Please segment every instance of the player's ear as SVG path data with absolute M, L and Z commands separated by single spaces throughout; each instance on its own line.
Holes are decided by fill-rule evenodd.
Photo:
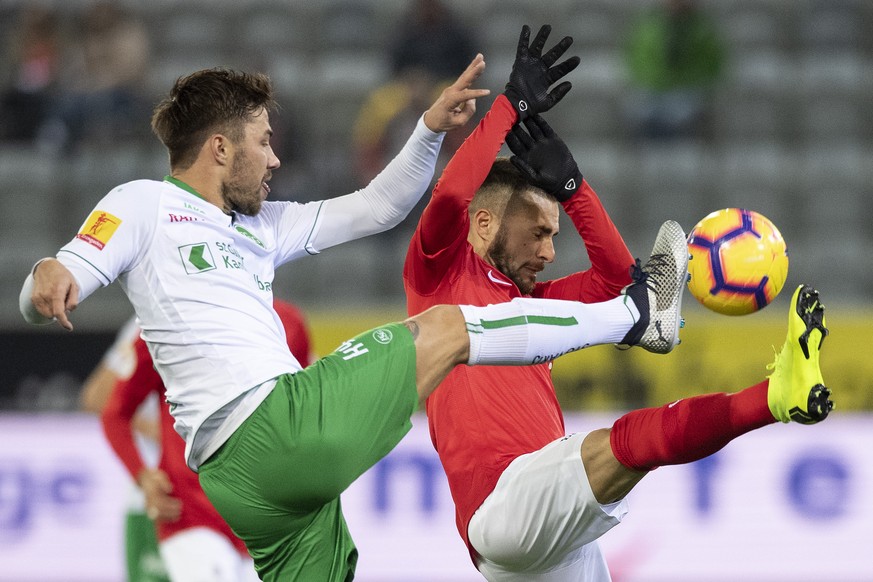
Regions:
M 484 208 L 480 208 L 473 213 L 471 224 L 471 228 L 476 237 L 482 240 L 490 243 L 496 234 L 499 225 L 499 221 L 496 215 L 489 210 Z
M 225 165 L 229 163 L 231 150 L 231 142 L 227 137 L 220 133 L 218 134 L 214 134 L 209 137 L 205 146 L 209 151 L 215 162 L 221 165 Z

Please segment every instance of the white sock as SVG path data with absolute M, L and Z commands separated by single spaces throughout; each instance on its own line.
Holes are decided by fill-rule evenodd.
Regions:
M 480 307 L 465 305 L 459 306 L 465 318 L 470 344 L 469 365 L 523 365 L 547 362 L 567 353 L 598 344 L 619 343 L 641 315 L 632 301 L 624 295 L 605 302 L 589 304 L 573 301 L 530 298 L 516 298 L 509 302 Z

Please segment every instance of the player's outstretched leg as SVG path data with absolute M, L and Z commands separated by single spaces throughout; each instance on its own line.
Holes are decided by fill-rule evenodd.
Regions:
M 638 260 L 632 274 L 634 282 L 623 290 L 624 297 L 633 301 L 641 315 L 640 319 L 630 330 L 619 345 L 624 346 L 639 346 L 653 353 L 669 353 L 679 342 L 679 330 L 683 323 L 681 316 L 681 300 L 688 273 L 688 253 L 686 236 L 680 225 L 674 221 L 666 221 L 660 228 L 650 258 L 641 267 Z
M 793 421 L 803 424 L 813 424 L 824 420 L 833 407 L 833 403 L 830 399 L 831 392 L 824 384 L 819 364 L 819 356 L 822 343 L 829 332 L 825 326 L 824 308 L 819 299 L 819 292 L 808 285 L 800 285 L 794 293 L 789 311 L 789 322 L 787 338 L 775 361 L 767 367 L 773 372 L 769 377 L 768 405 L 775 418 L 785 423 Z

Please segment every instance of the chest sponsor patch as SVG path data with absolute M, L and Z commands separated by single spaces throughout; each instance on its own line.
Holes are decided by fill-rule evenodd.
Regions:
M 82 240 L 101 250 L 103 249 L 114 234 L 123 220 L 105 211 L 95 210 L 90 215 L 80 231 L 76 236 L 77 239 Z
M 190 275 L 216 269 L 216 262 L 207 243 L 202 242 L 178 247 L 183 266 L 187 274 Z
M 242 234 L 251 240 L 259 246 L 265 248 L 263 242 L 254 235 L 247 230 L 241 226 L 238 225 L 235 227 L 238 232 Z

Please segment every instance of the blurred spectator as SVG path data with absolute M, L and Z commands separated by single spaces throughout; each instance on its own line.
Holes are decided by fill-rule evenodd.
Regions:
M 71 59 L 63 65 L 61 91 L 55 103 L 51 118 L 43 128 L 40 137 L 42 144 L 51 152 L 57 152 L 86 140 L 111 142 L 117 139 L 138 134 L 147 123 L 150 113 L 150 104 L 143 96 L 144 81 L 149 61 L 150 43 L 147 30 L 141 21 L 127 14 L 118 3 L 111 0 L 102 0 L 91 5 L 83 15 L 81 31 L 69 48 Z
M 466 67 L 475 55 L 474 42 L 467 29 L 460 24 L 455 16 L 441 0 L 415 0 L 399 27 L 401 35 L 391 50 L 392 70 L 396 76 L 409 69 L 422 69 L 440 81 L 447 80 L 453 81 Z
M 6 48 L 5 63 L 8 71 L 3 78 L 3 90 L 0 96 L 0 140 L 33 141 L 49 110 L 51 96 L 56 84 L 59 66 L 59 19 L 52 9 L 41 5 L 28 3 L 21 5 Z
M 444 88 L 463 71 L 476 54 L 473 40 L 468 31 L 441 0 L 415 0 L 396 30 L 400 31 L 400 36 L 390 50 L 392 79 L 372 92 L 359 113 L 353 132 L 356 181 L 361 186 L 366 185 L 402 147 L 419 118 Z M 447 134 L 441 150 L 441 159 L 449 159 L 468 133 L 462 130 Z
M 628 108 L 628 116 L 634 136 L 652 139 L 665 139 L 703 136 L 712 92 L 723 71 L 724 48 L 716 27 L 707 13 L 700 9 L 697 0 L 663 0 L 641 14 L 632 26 L 628 40 L 626 57 L 631 82 L 635 90 Z

